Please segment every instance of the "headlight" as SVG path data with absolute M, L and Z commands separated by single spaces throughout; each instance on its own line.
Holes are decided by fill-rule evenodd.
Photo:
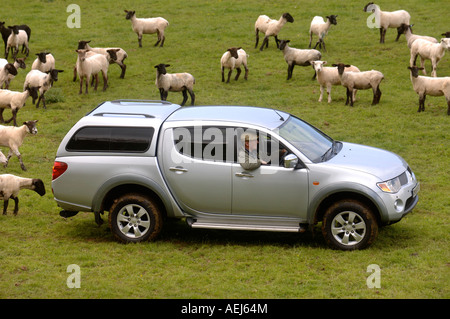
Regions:
M 401 187 L 401 185 L 400 178 L 398 177 L 395 178 L 384 182 L 377 183 L 377 186 L 384 192 L 391 193 L 395 193 L 399 191 Z

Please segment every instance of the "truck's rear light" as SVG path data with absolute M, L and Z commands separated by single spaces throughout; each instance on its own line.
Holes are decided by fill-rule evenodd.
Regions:
M 60 176 L 67 170 L 68 166 L 66 163 L 62 162 L 55 161 L 53 166 L 52 173 L 52 180 L 54 180 Z

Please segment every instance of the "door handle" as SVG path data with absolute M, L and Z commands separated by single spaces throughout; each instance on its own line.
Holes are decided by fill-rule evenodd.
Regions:
M 242 172 L 240 173 L 236 173 L 235 176 L 240 177 L 246 177 L 251 178 L 255 176 L 249 173 L 246 173 Z
M 188 170 L 182 167 L 178 167 L 178 166 L 176 167 L 170 167 L 169 169 L 170 171 L 179 172 L 188 172 Z

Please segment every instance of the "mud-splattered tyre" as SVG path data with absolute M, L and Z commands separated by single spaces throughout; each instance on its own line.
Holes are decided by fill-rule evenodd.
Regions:
M 377 221 L 371 209 L 359 201 L 353 200 L 342 200 L 331 205 L 327 210 L 324 216 L 322 226 L 322 232 L 326 242 L 331 248 L 343 250 L 349 250 L 364 249 L 374 242 L 378 234 L 378 226 Z
M 109 214 L 109 222 L 110 228 L 115 238 L 119 241 L 124 243 L 139 242 L 153 240 L 158 236 L 162 228 L 163 218 L 162 220 L 162 215 L 157 205 L 152 202 L 152 200 L 142 195 L 136 194 L 128 194 L 117 199 L 111 207 Z

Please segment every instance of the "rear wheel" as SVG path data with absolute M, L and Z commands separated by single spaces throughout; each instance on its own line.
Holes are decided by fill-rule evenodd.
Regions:
M 117 199 L 111 207 L 109 215 L 109 224 L 113 234 L 116 239 L 123 243 L 147 241 L 155 239 L 160 233 L 162 226 L 162 216 L 158 206 L 153 203 L 152 200 L 147 197 L 137 194 L 128 194 Z

